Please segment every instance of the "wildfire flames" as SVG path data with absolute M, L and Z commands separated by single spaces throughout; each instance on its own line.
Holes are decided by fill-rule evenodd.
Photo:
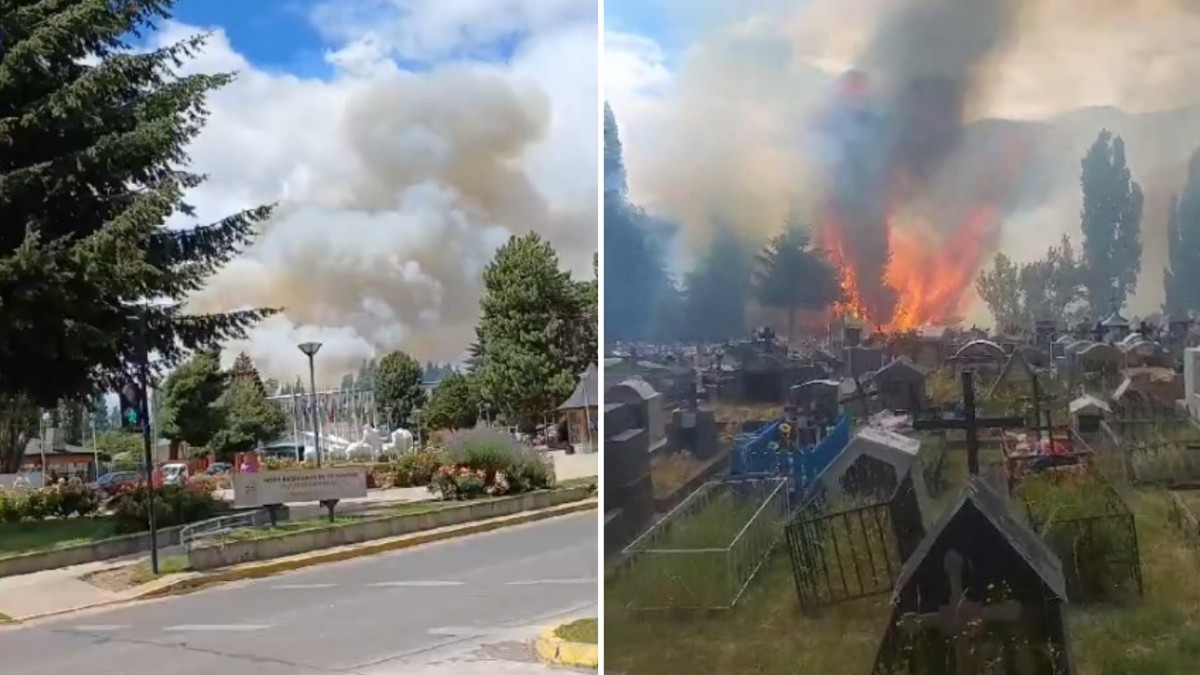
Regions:
M 954 222 L 926 223 L 913 216 L 899 215 L 915 198 L 930 198 L 938 185 L 913 178 L 921 160 L 919 142 L 910 144 L 905 135 L 927 140 L 943 127 L 940 118 L 927 112 L 937 110 L 938 96 L 919 98 L 918 111 L 897 129 L 870 110 L 867 100 L 865 75 L 850 72 L 843 80 L 828 133 L 838 145 L 839 162 L 830 167 L 831 187 L 815 224 L 815 239 L 839 269 L 844 299 L 834 310 L 891 331 L 957 322 L 972 300 L 974 279 L 996 245 L 1002 221 L 1029 156 L 1030 139 L 1000 132 L 974 148 L 953 171 L 955 208 L 940 209 L 938 219 L 954 218 Z M 907 142 L 908 148 L 889 150 Z
M 987 241 L 998 225 L 998 210 L 990 206 L 981 206 L 949 237 L 941 241 L 926 229 L 916 226 L 907 226 L 892 215 L 884 219 L 889 255 L 883 282 L 896 294 L 896 304 L 891 316 L 881 316 L 879 310 L 873 312 L 864 300 L 865 289 L 859 286 L 856 271 L 843 240 L 844 229 L 836 216 L 828 215 L 818 223 L 817 239 L 839 269 L 844 300 L 834 308 L 839 315 L 858 318 L 890 331 L 951 322 L 961 315 L 971 297 L 971 288 L 988 248 Z

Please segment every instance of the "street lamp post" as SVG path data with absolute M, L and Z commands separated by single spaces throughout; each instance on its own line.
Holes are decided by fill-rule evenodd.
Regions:
M 308 357 L 310 376 L 310 405 L 312 413 L 312 419 L 314 438 L 314 452 L 316 459 L 316 464 L 317 468 L 321 468 L 321 455 L 319 441 L 318 419 L 316 401 L 315 378 L 315 371 L 314 358 L 321 347 L 323 343 L 315 342 L 307 342 L 299 345 L 299 349 Z
M 42 480 L 42 486 L 46 485 L 49 474 L 47 463 L 47 452 L 48 438 L 52 422 L 52 417 L 50 411 L 43 411 L 41 416 L 40 449 L 40 457 Z

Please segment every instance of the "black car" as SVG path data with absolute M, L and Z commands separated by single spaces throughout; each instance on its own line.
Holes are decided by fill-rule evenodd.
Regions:
M 215 476 L 224 475 L 230 473 L 233 468 L 231 464 L 224 462 L 215 462 L 206 469 L 204 473 L 209 476 Z

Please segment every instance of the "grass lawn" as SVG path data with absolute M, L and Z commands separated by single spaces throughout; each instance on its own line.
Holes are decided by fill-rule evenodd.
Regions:
M 870 672 L 888 616 L 887 594 L 830 607 L 817 616 L 800 614 L 786 550 L 779 546 L 732 612 L 662 614 L 625 609 L 634 587 L 621 577 L 605 587 L 606 662 L 613 670 L 640 675 L 670 675 L 682 672 L 724 672 L 769 675 L 862 675 Z M 1130 605 L 1072 608 L 1069 613 L 1070 633 L 1079 675 L 1194 675 L 1200 653 L 1200 556 L 1169 523 L 1170 497 L 1164 490 L 1135 491 L 1121 487 L 1120 491 L 1136 517 L 1146 596 Z M 952 485 L 961 485 L 965 473 L 963 452 L 952 450 L 947 458 L 946 475 Z M 933 517 L 953 499 L 953 489 L 935 498 Z M 980 459 L 985 468 L 993 450 Z
M 566 641 L 590 644 L 598 644 L 598 619 L 591 618 L 578 620 L 559 627 L 554 632 L 555 636 Z
M 115 526 L 111 518 L 105 517 L 90 518 L 52 519 L 36 522 L 0 523 L 0 558 L 79 545 L 116 536 Z
M 742 498 L 727 489 L 718 487 L 705 502 L 686 515 L 676 515 L 653 539 L 638 547 L 644 551 L 636 555 L 628 577 L 629 592 L 618 602 L 653 608 L 682 607 L 721 608 L 729 605 L 764 552 L 763 547 L 770 539 L 759 536 L 758 527 L 746 529 L 746 542 L 733 547 L 735 540 L 763 504 L 763 497 Z M 767 523 L 772 514 L 765 510 L 758 522 Z
M 156 577 L 152 571 L 149 562 L 139 564 L 133 572 L 130 581 L 130 585 L 140 585 L 151 581 L 159 577 L 186 571 L 190 569 L 188 557 L 183 555 L 166 556 L 159 559 L 159 573 Z

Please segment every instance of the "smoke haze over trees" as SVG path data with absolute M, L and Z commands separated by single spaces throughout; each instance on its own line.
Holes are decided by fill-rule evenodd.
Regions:
M 629 201 L 623 155 L 617 124 L 611 108 L 606 104 L 604 114 L 604 218 L 603 233 L 605 245 L 605 340 L 636 340 L 650 337 L 653 330 L 652 316 L 657 305 L 672 288 L 661 240 L 652 231 L 656 224 L 643 210 Z
M 731 227 L 720 227 L 692 270 L 685 275 L 682 291 L 682 312 L 679 337 L 687 341 L 708 343 L 734 339 L 744 339 L 748 334 L 746 323 L 746 311 L 751 299 L 752 251 Z
M 1164 272 L 1165 312 L 1176 317 L 1191 313 L 1200 315 L 1200 149 L 1193 154 L 1188 168 L 1187 179 L 1181 194 L 1171 197 L 1168 215 L 1168 267 Z

